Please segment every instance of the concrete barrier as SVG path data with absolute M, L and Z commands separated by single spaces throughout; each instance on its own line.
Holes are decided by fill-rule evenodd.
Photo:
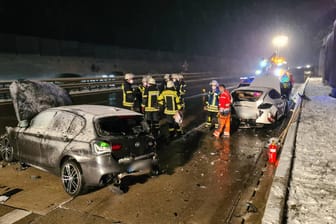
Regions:
M 295 147 L 296 136 L 298 124 L 298 119 L 300 112 L 302 100 L 302 96 L 304 95 L 305 88 L 310 79 L 307 79 L 305 83 L 299 88 L 297 92 L 292 99 L 295 103 L 295 107 L 292 116 L 296 116 L 289 125 L 290 125 L 281 152 L 278 165 L 272 184 L 268 198 L 266 206 L 262 220 L 262 224 L 282 224 L 285 206 L 288 190 L 287 190 L 291 173 L 292 166 L 293 160 L 293 155 Z

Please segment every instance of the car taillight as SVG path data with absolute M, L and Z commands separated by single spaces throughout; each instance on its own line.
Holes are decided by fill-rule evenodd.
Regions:
M 111 152 L 111 147 L 109 143 L 102 141 L 94 143 L 94 150 L 96 154 L 100 154 L 109 153 Z
M 111 148 L 113 152 L 114 151 L 119 151 L 122 147 L 122 145 L 120 144 L 112 144 Z

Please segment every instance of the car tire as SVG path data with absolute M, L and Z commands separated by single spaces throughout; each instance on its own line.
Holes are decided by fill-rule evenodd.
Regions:
M 153 165 L 151 169 L 151 171 L 150 176 L 155 177 L 160 175 L 161 171 L 158 165 Z
M 83 187 L 83 181 L 82 172 L 79 165 L 73 160 L 67 160 L 62 164 L 61 171 L 61 178 L 64 190 L 71 196 L 75 196 L 79 195 L 82 191 Z
M 14 159 L 14 149 L 9 140 L 8 136 L 6 135 L 5 135 L 1 137 L 0 146 L 0 156 L 4 161 L 8 162 L 12 162 Z

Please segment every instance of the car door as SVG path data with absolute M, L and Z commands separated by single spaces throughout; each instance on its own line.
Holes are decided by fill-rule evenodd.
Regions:
M 61 155 L 64 149 L 74 137 L 68 133 L 69 128 L 76 115 L 70 112 L 64 111 L 58 111 L 56 114 L 52 123 L 42 142 L 41 149 L 41 161 L 42 165 L 49 169 L 54 169 L 57 165 Z
M 42 140 L 48 129 L 55 115 L 55 111 L 44 111 L 36 115 L 32 120 L 28 128 L 23 128 L 19 131 L 18 136 L 17 142 L 18 146 L 19 159 L 20 161 L 39 166 L 41 162 L 41 148 Z

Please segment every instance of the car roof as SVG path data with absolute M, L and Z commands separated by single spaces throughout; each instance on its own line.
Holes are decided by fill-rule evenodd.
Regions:
M 263 76 L 259 76 L 254 79 L 251 83 L 250 86 L 253 87 L 265 87 L 272 88 L 279 92 L 280 93 L 281 91 L 280 86 L 280 82 L 279 78 L 272 75 L 265 75 Z
M 48 110 L 60 110 L 78 113 L 78 114 L 83 115 L 90 115 L 94 117 L 118 116 L 124 116 L 141 115 L 142 117 L 142 114 L 132 111 L 127 109 L 110 106 L 98 105 L 89 105 L 85 104 L 83 105 L 75 105 L 56 107 L 51 108 Z

